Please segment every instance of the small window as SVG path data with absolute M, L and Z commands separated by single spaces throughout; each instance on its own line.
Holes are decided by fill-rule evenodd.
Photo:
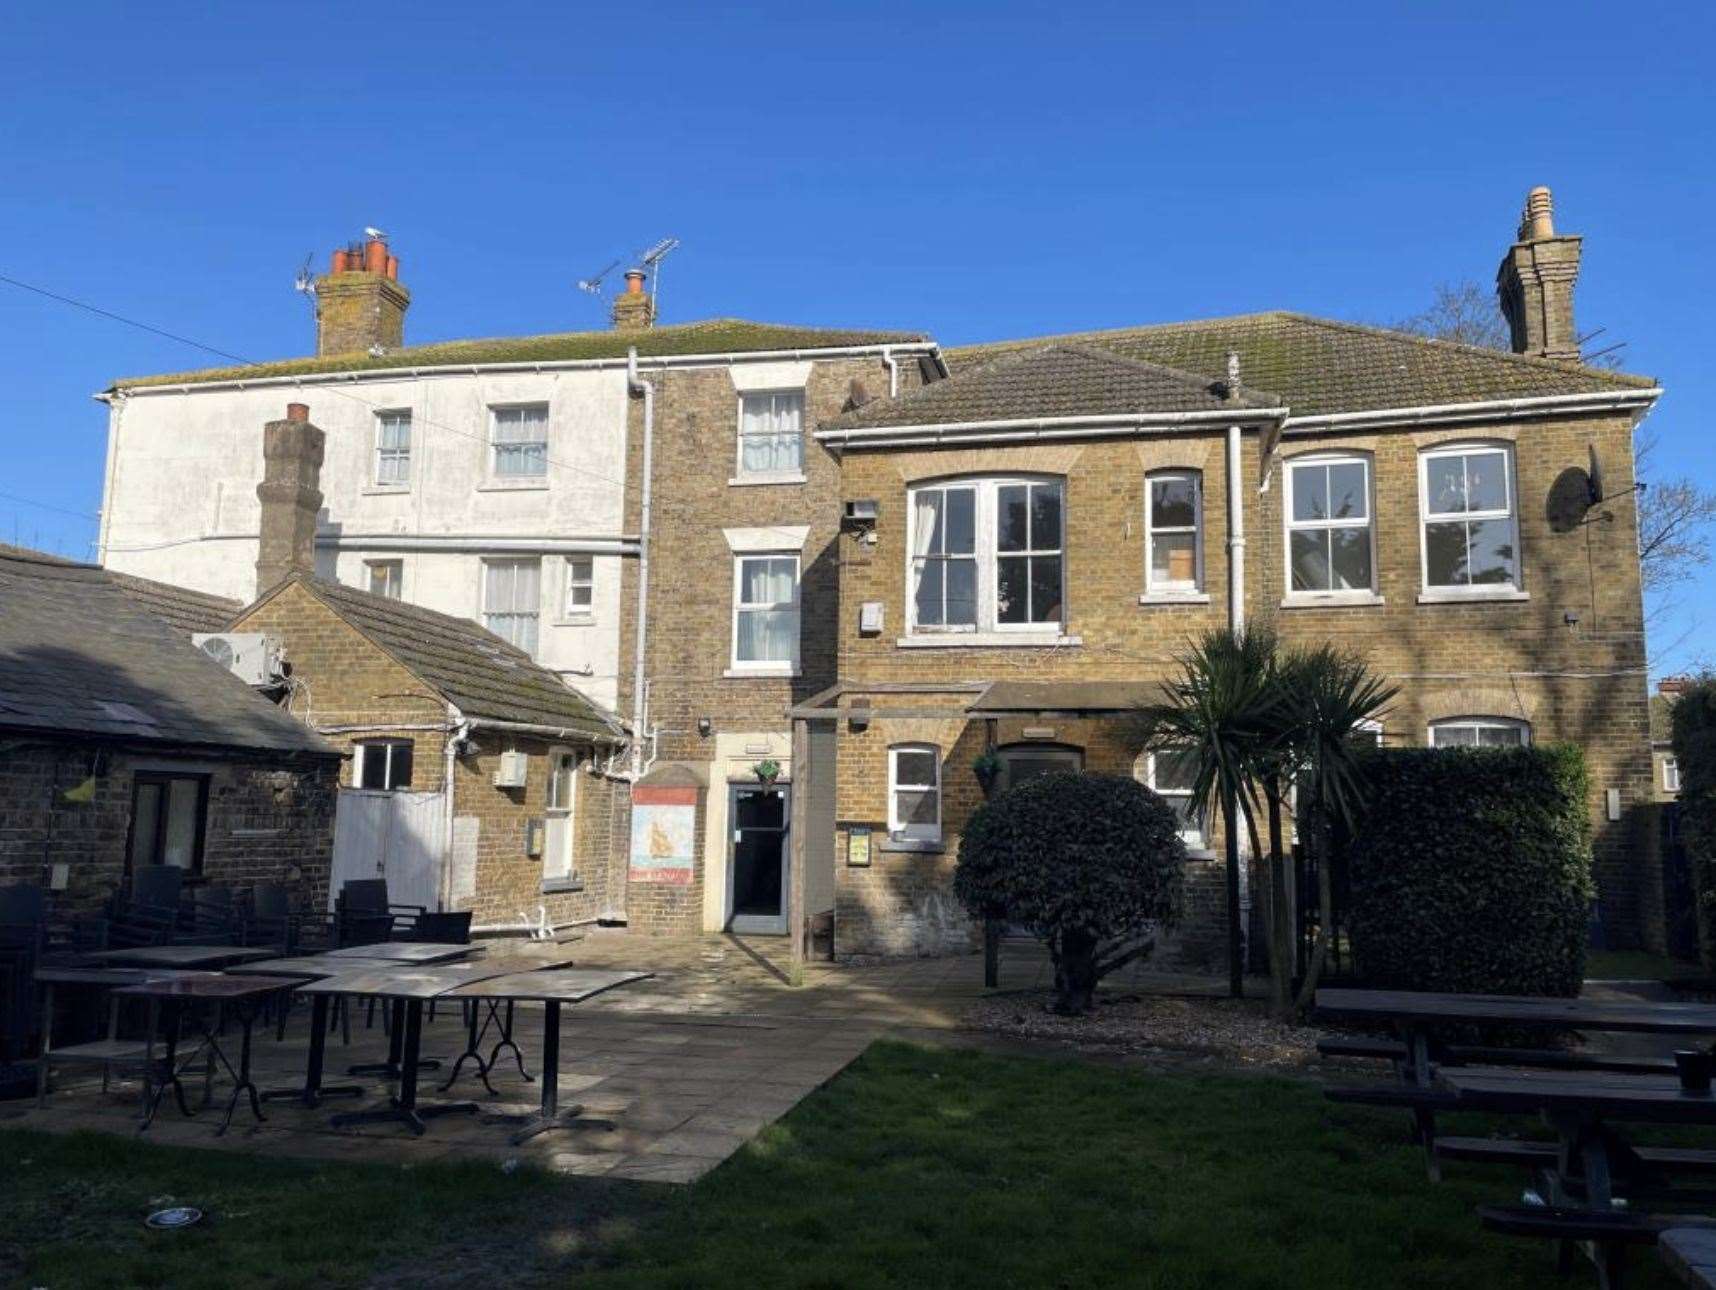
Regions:
M 139 866 L 171 865 L 197 875 L 202 874 L 209 780 L 207 776 L 141 772 L 134 776 L 130 836 L 127 857 L 129 871 L 134 872 Z
M 1434 748 L 1469 747 L 1524 747 L 1530 744 L 1530 728 L 1527 723 L 1513 719 L 1494 717 L 1451 718 L 1433 723 L 1429 728 L 1430 746 Z
M 378 560 L 366 562 L 368 592 L 385 598 L 397 600 L 402 598 L 403 560 Z
M 941 841 L 940 750 L 930 745 L 907 745 L 891 748 L 889 754 L 889 835 L 896 840 L 932 843 Z
M 534 657 L 537 648 L 541 598 L 540 577 L 540 561 L 536 559 L 499 559 L 484 561 L 483 621 L 488 630 Z
M 410 411 L 380 411 L 376 416 L 376 454 L 374 483 L 379 487 L 405 488 L 409 485 L 412 419 Z
M 1431 592 L 1484 594 L 1517 590 L 1521 586 L 1511 450 L 1497 445 L 1433 450 L 1421 455 L 1422 538 L 1425 591 Z
M 1320 457 L 1289 462 L 1286 471 L 1286 488 L 1288 595 L 1310 597 L 1373 592 L 1375 587 L 1374 537 L 1371 502 L 1370 463 L 1366 457 Z
M 1201 473 L 1193 471 L 1166 471 L 1151 474 L 1146 479 L 1145 521 L 1146 541 L 1146 592 L 1153 594 L 1194 594 L 1202 591 L 1202 561 L 1201 528 L 1202 520 Z
M 566 559 L 567 582 L 564 613 L 566 617 L 588 617 L 593 611 L 593 559 L 589 556 L 571 556 Z
M 1199 804 L 1195 801 L 1193 792 L 1196 779 L 1196 757 L 1193 752 L 1174 749 L 1151 751 L 1147 756 L 1146 785 L 1164 799 L 1174 810 L 1180 822 L 1180 835 L 1189 846 L 1202 849 L 1207 843 L 1200 817 Z
M 741 394 L 738 459 L 738 473 L 742 476 L 800 475 L 802 471 L 804 394 L 802 390 L 751 392 Z
M 492 408 L 493 475 L 498 478 L 542 478 L 547 474 L 548 419 L 547 404 Z
M 1677 761 L 1674 757 L 1665 758 L 1662 764 L 1662 784 L 1665 792 L 1676 793 L 1680 792 L 1680 774 Z
M 797 668 L 799 638 L 799 557 L 795 554 L 737 555 L 735 562 L 733 667 L 738 670 L 786 672 Z
M 353 784 L 355 788 L 389 791 L 410 788 L 412 776 L 414 745 L 410 739 L 359 740 L 354 744 Z

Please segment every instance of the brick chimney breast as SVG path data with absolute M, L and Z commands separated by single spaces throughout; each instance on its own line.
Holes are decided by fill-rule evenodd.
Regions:
M 1568 362 L 1579 362 L 1580 354 L 1573 310 L 1574 289 L 1581 262 L 1582 238 L 1577 235 L 1557 235 L 1554 228 L 1552 195 L 1548 188 L 1540 186 L 1529 191 L 1515 242 L 1504 256 L 1497 274 L 1497 295 L 1510 329 L 1512 350 L 1516 353 Z
M 264 475 L 256 490 L 260 505 L 260 538 L 256 570 L 256 594 L 260 595 L 294 573 L 314 574 L 317 519 L 323 500 L 318 478 L 324 457 L 325 434 L 309 420 L 305 404 L 289 404 L 286 419 L 269 422 L 264 426 Z
M 398 281 L 398 261 L 383 238 L 372 236 L 365 242 L 334 251 L 329 272 L 316 280 L 317 357 L 367 353 L 374 349 L 391 350 L 403 346 L 403 320 L 410 303 L 410 294 Z
M 647 330 L 653 326 L 655 319 L 653 295 L 644 290 L 645 272 L 642 268 L 632 268 L 625 273 L 625 290 L 614 299 L 612 306 L 612 320 L 615 330 L 623 332 L 637 332 Z

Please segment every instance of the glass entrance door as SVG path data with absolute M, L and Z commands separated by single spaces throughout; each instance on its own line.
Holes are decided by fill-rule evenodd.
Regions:
M 729 867 L 730 930 L 741 932 L 779 934 L 787 932 L 789 787 L 782 785 L 769 787 L 733 785 L 729 806 L 731 824 Z

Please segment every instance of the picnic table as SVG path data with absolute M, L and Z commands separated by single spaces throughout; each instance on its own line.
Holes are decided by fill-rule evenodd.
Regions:
M 585 1109 L 580 1103 L 563 1109 L 558 1106 L 558 1074 L 561 1006 L 580 1003 L 607 991 L 651 977 L 650 973 L 592 969 L 564 969 L 520 973 L 477 981 L 449 992 L 448 998 L 504 1000 L 510 1005 L 519 1000 L 545 1003 L 540 1110 L 536 1113 L 523 1115 L 498 1113 L 484 1118 L 493 1122 L 520 1124 L 511 1141 L 516 1145 L 548 1130 L 572 1127 Z
M 199 1028 L 211 1062 L 218 1061 L 233 1079 L 234 1086 L 216 1137 L 227 1131 L 241 1096 L 248 1093 L 250 1109 L 258 1122 L 264 1121 L 256 1087 L 251 1077 L 252 1033 L 260 1002 L 284 989 L 292 989 L 293 979 L 272 976 L 205 973 L 187 973 L 168 977 L 157 976 L 115 989 L 115 996 L 147 998 L 151 1006 L 148 1056 L 152 1065 L 157 1013 L 164 1017 L 166 1051 L 164 1064 L 165 1078 L 146 1099 L 139 1130 L 148 1129 L 168 1088 L 172 1089 L 182 1115 L 194 1115 L 186 1103 L 177 1056 L 181 1018 L 189 1008 Z M 219 1043 L 219 1026 L 204 1019 L 198 1004 L 232 1005 L 241 1026 L 241 1054 L 236 1068 Z
M 212 970 L 249 961 L 274 957 L 276 953 L 273 949 L 227 945 L 160 945 L 96 951 L 85 957 L 105 963 L 121 966 Z

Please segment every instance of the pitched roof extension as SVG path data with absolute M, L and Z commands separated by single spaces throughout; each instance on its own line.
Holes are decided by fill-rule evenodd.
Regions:
M 554 673 L 534 662 L 527 654 L 474 622 L 320 579 L 297 574 L 277 585 L 235 618 L 235 624 L 290 585 L 299 585 L 461 711 L 465 717 L 552 727 L 597 739 L 614 740 L 620 732 L 619 724 Z
M 1053 343 L 1006 351 L 987 362 L 962 366 L 948 379 L 915 389 L 900 397 L 874 401 L 824 424 L 824 430 L 840 430 L 1141 413 L 1230 413 L 1237 409 L 1262 410 L 1280 406 L 1273 396 L 1244 387 L 1227 396 L 1214 379 L 1083 344 Z
M 0 732 L 95 737 L 195 749 L 215 749 L 338 757 L 337 750 L 193 646 L 184 630 L 151 611 L 102 568 L 8 548 L 0 553 Z
M 402 348 L 379 355 L 351 354 L 301 358 L 116 380 L 111 389 L 132 389 L 163 385 L 174 386 L 271 377 L 467 365 L 623 359 L 634 345 L 642 357 L 812 349 L 919 342 L 928 339 L 922 333 L 865 329 L 831 329 L 755 322 L 737 319 L 716 319 L 658 327 L 639 332 L 607 330 L 454 341 Z
M 944 356 L 954 373 L 973 369 L 1023 349 L 1058 343 L 1091 347 L 1138 360 L 1175 367 L 1214 380 L 1223 376 L 1229 349 L 1240 354 L 1242 384 L 1276 392 L 1289 405 L 1295 418 L 1382 409 L 1650 388 L 1655 383 L 1646 378 L 1287 312 L 1256 314 L 990 343 L 946 350 Z

